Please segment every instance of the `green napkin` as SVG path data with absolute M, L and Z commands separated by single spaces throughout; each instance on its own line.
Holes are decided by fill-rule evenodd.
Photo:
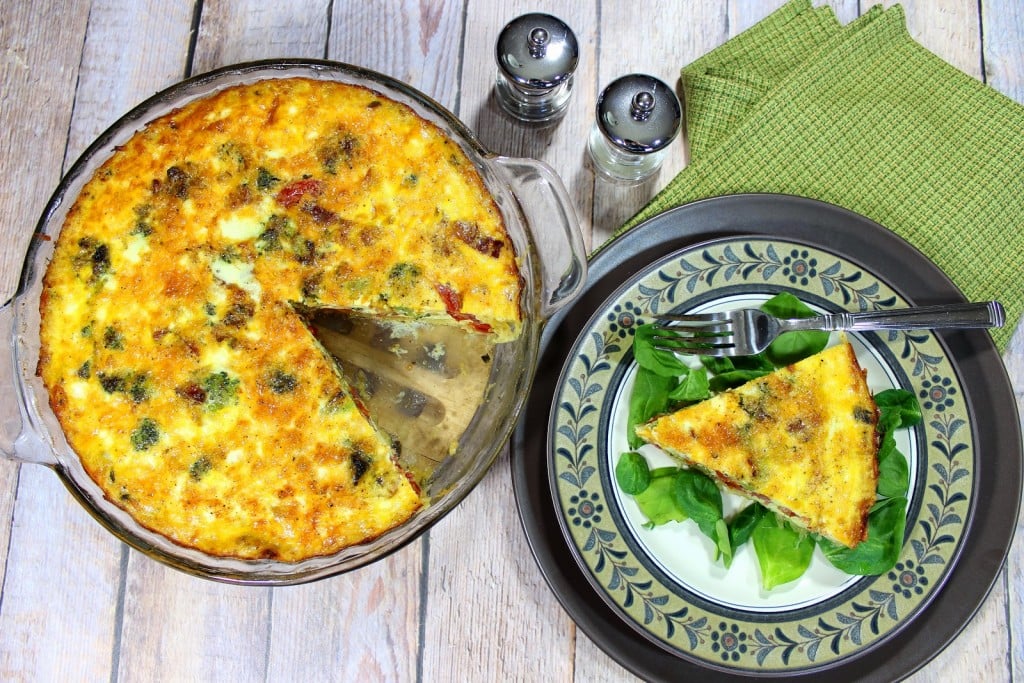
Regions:
M 907 239 L 945 271 L 971 300 L 999 299 L 1007 309 L 1008 325 L 992 332 L 998 348 L 1004 350 L 1024 307 L 1024 108 L 927 51 L 908 36 L 901 7 L 874 8 L 847 26 L 840 26 L 830 7 L 812 8 L 809 0 L 793 0 L 759 23 L 681 70 L 691 163 L 619 232 L 667 209 L 705 197 L 748 192 L 773 192 L 805 196 L 840 205 L 874 220 Z

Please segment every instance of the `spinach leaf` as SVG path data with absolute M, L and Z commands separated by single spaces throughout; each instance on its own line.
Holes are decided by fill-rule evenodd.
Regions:
M 615 469 L 616 482 L 624 493 L 635 496 L 647 489 L 651 480 L 651 473 L 646 459 L 639 453 L 630 451 L 622 454 L 619 459 Z
M 911 392 L 901 389 L 888 389 L 878 393 L 873 397 L 880 411 L 879 430 L 891 430 L 918 424 L 922 421 L 922 412 L 916 397 Z
M 849 574 L 862 575 L 876 575 L 884 573 L 893 567 L 897 561 L 903 544 L 906 516 L 907 499 L 903 497 L 894 497 L 881 500 L 873 506 L 868 519 L 868 538 L 852 549 L 823 538 L 818 538 L 818 545 L 832 564 L 839 569 Z
M 633 341 L 633 352 L 639 366 L 660 376 L 674 378 L 687 372 L 689 368 L 681 359 L 671 352 L 654 349 L 653 335 L 661 332 L 652 324 L 646 324 L 635 327 Z
M 702 356 L 701 361 L 704 367 L 714 375 L 710 380 L 709 386 L 712 392 L 716 393 L 739 386 L 751 380 L 769 373 L 775 369 L 771 361 L 764 354 L 757 354 L 752 356 L 726 357 L 721 358 Z
M 803 575 L 810 563 L 815 545 L 814 540 L 810 535 L 797 530 L 774 514 L 765 514 L 753 529 L 751 537 L 758 560 L 764 589 L 769 590 L 794 580 Z
M 734 550 L 731 541 L 728 525 L 724 519 L 719 519 L 716 523 L 714 536 L 712 536 L 712 540 L 716 542 L 716 559 L 721 555 L 725 567 L 730 568 L 734 555 Z
M 700 360 L 703 366 L 713 375 L 720 374 L 735 370 L 736 368 L 731 357 L 699 356 Z
M 909 489 L 909 468 L 906 458 L 897 448 L 892 432 L 887 430 L 883 434 L 877 457 L 878 461 L 879 473 L 877 484 L 877 493 L 883 497 L 893 497 L 906 496 Z
M 748 371 L 760 371 L 769 372 L 773 371 L 775 367 L 771 360 L 763 353 L 746 356 L 737 356 L 730 359 L 734 369 Z
M 648 487 L 634 498 L 641 512 L 647 519 L 646 528 L 652 528 L 673 521 L 684 522 L 687 518 L 687 514 L 676 505 L 672 492 L 675 482 L 675 475 L 680 469 L 676 467 L 665 467 L 656 469 L 650 472 L 651 478 Z
M 711 394 L 707 372 L 701 368 L 690 369 L 681 379 L 678 386 L 669 394 L 669 398 L 673 401 L 690 403 L 700 401 L 709 398 Z
M 630 397 L 627 430 L 627 441 L 630 448 L 639 448 L 644 442 L 635 433 L 635 427 L 647 421 L 654 416 L 667 411 L 669 406 L 669 394 L 674 389 L 677 380 L 673 377 L 667 377 L 659 375 L 641 366 L 638 370 Z
M 828 343 L 830 333 L 822 331 L 801 331 L 784 333 L 771 343 L 766 353 L 769 359 L 778 366 L 785 366 L 822 351 Z M 816 313 L 796 297 L 788 292 L 781 292 L 762 304 L 761 310 L 776 316 L 786 318 L 800 318 L 813 317 Z
M 721 491 L 712 479 L 706 475 L 694 469 L 680 469 L 675 478 L 675 485 L 672 490 L 672 494 L 678 507 L 697 523 L 703 533 L 714 540 L 715 527 L 718 520 L 722 519 L 722 502 Z
M 739 548 L 748 541 L 756 525 L 760 522 L 761 518 L 770 512 L 766 507 L 757 502 L 753 502 L 742 509 L 734 516 L 729 524 L 729 531 L 731 544 L 734 550 Z
M 721 492 L 714 480 L 696 469 L 681 469 L 675 476 L 675 482 L 672 493 L 676 506 L 684 511 L 698 526 L 702 532 L 716 544 L 715 560 L 722 556 L 726 567 L 730 566 L 733 554 L 728 528 L 724 521 Z

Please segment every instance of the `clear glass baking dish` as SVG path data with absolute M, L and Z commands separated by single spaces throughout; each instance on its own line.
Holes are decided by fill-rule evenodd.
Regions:
M 59 184 L 41 216 L 29 246 L 15 297 L 0 307 L 0 331 L 10 342 L 9 351 L 0 354 L 0 381 L 5 390 L 0 401 L 0 456 L 51 467 L 77 500 L 109 531 L 148 556 L 193 575 L 227 582 L 251 584 L 289 584 L 315 580 L 363 566 L 411 542 L 458 504 L 481 479 L 506 443 L 528 394 L 535 370 L 541 327 L 551 315 L 576 297 L 586 277 L 586 256 L 576 217 L 561 180 L 540 161 L 500 156 L 485 150 L 470 130 L 441 105 L 409 86 L 384 75 L 351 65 L 315 60 L 273 60 L 230 66 L 183 81 L 151 97 L 118 120 L 86 150 Z M 397 396 L 407 400 L 393 416 L 381 415 L 381 427 L 405 432 L 397 436 L 418 449 L 403 449 L 401 461 L 420 475 L 430 502 L 413 519 L 366 544 L 294 563 L 265 560 L 243 560 L 209 555 L 175 543 L 141 525 L 106 497 L 85 471 L 64 436 L 36 370 L 39 358 L 39 302 L 42 279 L 67 212 L 85 183 L 118 146 L 151 121 L 187 103 L 233 85 L 296 76 L 362 85 L 404 104 L 445 132 L 472 159 L 503 215 L 518 255 L 523 283 L 524 332 L 517 340 L 482 349 L 478 336 L 429 328 L 401 332 L 364 320 L 335 315 L 316 322 L 324 347 L 342 357 L 345 373 L 356 381 L 372 382 L 383 405 Z M 417 343 L 443 334 L 448 360 L 444 381 L 416 383 L 387 361 L 397 355 L 379 352 L 381 343 L 406 343 L 411 333 Z M 463 370 L 459 359 L 484 353 L 492 360 L 486 372 Z M 469 387 L 453 398 L 452 387 Z M 416 399 L 408 402 L 409 390 L 416 390 Z M 445 448 L 454 438 L 457 447 Z

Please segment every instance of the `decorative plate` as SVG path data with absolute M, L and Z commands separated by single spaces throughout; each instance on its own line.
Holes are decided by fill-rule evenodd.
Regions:
M 930 603 L 943 586 L 959 555 L 971 513 L 975 490 L 975 445 L 958 371 L 932 332 L 892 332 L 849 335 L 873 391 L 899 386 L 917 395 L 925 418 L 920 426 L 898 432 L 898 445 L 910 465 L 911 478 L 905 544 L 894 568 L 880 576 L 851 576 L 835 570 L 817 549 L 809 570 L 800 580 L 764 592 L 751 545 L 740 548 L 730 569 L 712 561 L 712 547 L 691 522 L 672 523 L 649 530 L 633 500 L 620 492 L 613 478 L 617 457 L 626 450 L 626 413 L 635 367 L 631 349 L 632 331 L 656 312 L 701 312 L 757 305 L 777 292 L 788 291 L 822 311 L 886 309 L 911 305 L 879 275 L 828 249 L 789 239 L 748 236 L 730 237 L 687 247 L 641 269 L 594 311 L 572 347 L 555 388 L 548 437 L 548 471 L 557 516 L 568 544 L 595 590 L 622 619 L 650 641 L 676 655 L 709 667 L 752 674 L 792 673 L 826 667 L 874 647 L 896 634 Z M 740 508 L 742 499 L 727 495 L 726 515 Z M 644 446 L 649 461 L 661 453 Z

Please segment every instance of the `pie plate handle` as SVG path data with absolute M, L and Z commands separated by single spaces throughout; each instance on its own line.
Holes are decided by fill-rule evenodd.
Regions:
M 23 347 L 16 328 L 17 322 L 16 316 L 19 299 L 15 298 L 0 306 L 0 334 L 8 343 L 5 348 L 0 345 L 0 457 L 19 461 L 53 465 L 58 463 L 51 449 L 47 448 L 34 430 L 25 426 L 31 423 L 26 419 L 24 387 L 19 378 L 18 351 Z
M 539 263 L 541 287 L 541 303 L 540 312 L 543 319 L 547 319 L 578 296 L 586 280 L 587 266 L 586 252 L 578 220 L 563 182 L 549 166 L 538 160 L 497 156 L 492 161 L 505 178 L 519 205 Z

